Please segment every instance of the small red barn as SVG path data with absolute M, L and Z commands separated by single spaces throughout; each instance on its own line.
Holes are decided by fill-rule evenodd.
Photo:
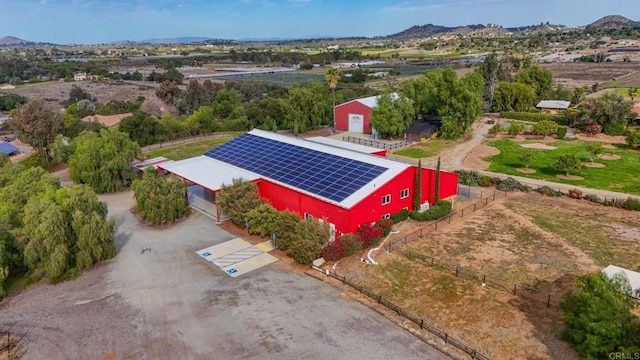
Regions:
M 252 130 L 195 158 L 159 165 L 161 169 L 175 174 L 195 184 L 202 186 L 209 195 L 209 200 L 215 202 L 215 195 L 223 184 L 231 184 L 232 178 L 240 178 L 257 183 L 259 194 L 273 205 L 276 209 L 296 212 L 303 218 L 326 219 L 337 234 L 356 232 L 362 224 L 378 221 L 404 209 L 413 210 L 414 185 L 417 167 L 378 156 L 260 130 Z M 435 169 L 422 168 L 421 203 L 434 203 Z M 440 183 L 440 199 L 456 196 L 458 174 L 441 170 Z
M 379 96 L 372 96 L 364 98 L 356 99 L 335 106 L 334 111 L 334 119 L 336 130 L 341 131 L 347 131 L 359 133 L 372 133 L 372 128 L 370 122 L 370 117 L 373 109 L 376 108 Z M 393 92 L 392 96 L 396 97 L 399 95 Z

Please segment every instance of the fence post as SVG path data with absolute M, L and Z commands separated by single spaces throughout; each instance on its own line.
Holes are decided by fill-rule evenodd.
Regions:
M 476 207 L 477 203 L 474 203 L 474 213 L 476 211 Z
M 431 258 L 431 266 L 432 268 L 434 263 L 434 259 L 432 256 Z
M 438 228 L 438 221 L 436 221 L 435 224 L 435 230 L 439 229 Z
M 445 333 L 445 335 L 444 339 L 445 343 L 448 343 L 448 334 Z
M 425 320 L 421 319 L 420 328 L 423 329 L 424 327 L 423 328 L 424 321 Z
M 451 215 L 448 215 L 448 222 L 450 225 L 451 221 Z
M 486 284 L 486 274 L 483 274 L 483 284 Z
M 346 284 L 346 276 L 343 276 L 343 285 Z
M 456 272 L 455 276 L 457 277 L 459 272 L 459 267 L 460 266 L 456 265 Z
M 484 199 L 483 198 L 483 192 L 480 192 L 480 200 Z
M 550 302 L 551 294 L 549 294 L 548 297 L 547 304 L 547 308 L 551 307 L 550 306 Z
M 516 295 L 516 286 L 518 285 L 514 284 L 513 295 Z
M 378 303 L 381 304 L 381 299 L 382 299 L 381 295 L 378 295 Z
M 423 228 L 420 228 L 420 236 L 422 239 L 423 235 Z

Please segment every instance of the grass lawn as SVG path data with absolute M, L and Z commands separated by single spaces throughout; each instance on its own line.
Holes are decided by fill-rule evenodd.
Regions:
M 512 175 L 523 176 L 557 182 L 599 189 L 615 191 L 640 195 L 640 183 L 637 178 L 640 171 L 640 152 L 624 150 L 623 146 L 616 149 L 604 149 L 609 153 L 619 155 L 620 160 L 607 160 L 599 159 L 595 161 L 604 164 L 605 168 L 594 168 L 584 167 L 580 170 L 571 172 L 572 175 L 576 175 L 585 178 L 581 180 L 564 180 L 555 176 L 564 172 L 556 170 L 553 166 L 559 156 L 565 154 L 576 154 L 584 163 L 589 161 L 586 149 L 590 142 L 584 141 L 558 141 L 547 144 L 558 147 L 554 150 L 548 150 L 530 149 L 522 147 L 519 142 L 515 142 L 508 139 L 500 139 L 488 142 L 488 144 L 500 149 L 500 154 L 483 159 L 492 163 L 487 170 Z M 537 171 L 532 174 L 524 174 L 515 169 L 524 167 L 517 157 L 525 153 L 535 153 L 535 159 L 529 167 Z M 536 140 L 523 142 L 534 142 Z
M 182 144 L 165 148 L 153 150 L 147 153 L 149 158 L 160 157 L 162 156 L 172 160 L 180 160 L 201 155 L 210 149 L 226 142 L 232 139 L 232 137 L 227 137 L 223 138 L 218 138 Z
M 415 158 L 424 158 L 433 156 L 438 154 L 446 148 L 455 145 L 455 141 L 438 139 L 428 141 L 424 144 L 414 145 L 409 148 L 404 149 L 396 151 L 395 154 L 408 157 Z

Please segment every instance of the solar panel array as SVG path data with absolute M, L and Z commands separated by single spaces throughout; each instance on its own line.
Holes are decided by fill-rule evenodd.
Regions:
M 19 149 L 13 145 L 7 142 L 0 142 L 0 153 L 8 155 L 11 155 L 19 151 Z
M 245 134 L 208 151 L 204 155 L 258 174 L 268 179 L 272 179 L 294 187 L 337 202 L 342 201 L 387 170 L 387 168 L 287 143 L 250 134 Z

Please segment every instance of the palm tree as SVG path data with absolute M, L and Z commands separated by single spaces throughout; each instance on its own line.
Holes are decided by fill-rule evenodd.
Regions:
M 638 88 L 633 87 L 628 89 L 628 95 L 631 99 L 632 103 L 633 102 L 635 97 L 637 96 L 638 92 Z
M 336 101 L 335 92 L 340 76 L 338 69 L 334 68 L 329 68 L 325 73 L 325 81 L 326 79 L 328 85 L 332 92 L 333 107 L 335 110 Z M 335 129 L 335 115 L 334 113 L 334 131 Z

